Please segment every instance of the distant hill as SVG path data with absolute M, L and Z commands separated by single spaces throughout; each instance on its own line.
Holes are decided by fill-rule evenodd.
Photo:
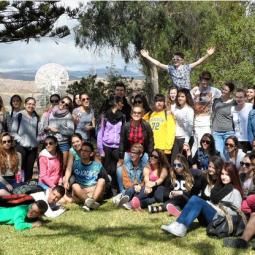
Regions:
M 4 72 L 0 72 L 0 77 L 4 79 L 22 80 L 27 81 L 33 81 L 35 77 L 36 71 L 32 70 L 27 70 L 29 71 L 16 71 Z M 89 75 L 93 75 L 97 74 L 98 77 L 102 77 L 103 78 L 105 77 L 108 70 L 106 69 L 100 68 L 102 69 L 98 69 L 91 71 L 92 70 L 76 71 L 68 71 L 70 80 L 75 80 L 79 79 L 83 77 L 87 77 Z M 129 70 L 117 69 L 113 69 L 121 75 L 127 77 L 133 77 L 136 79 L 144 79 L 144 75 L 142 73 Z

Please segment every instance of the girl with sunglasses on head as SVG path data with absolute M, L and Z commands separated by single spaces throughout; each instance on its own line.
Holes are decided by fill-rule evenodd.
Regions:
M 8 133 L 2 133 L 0 139 L 0 196 L 7 195 L 11 193 L 17 182 L 16 181 L 15 176 L 21 168 L 21 155 L 20 153 L 16 151 L 13 140 L 10 134 Z M 17 180 L 18 182 L 23 180 Z
M 211 191 L 210 197 L 210 201 L 207 201 L 197 196 L 192 196 L 187 203 L 181 213 L 177 220 L 173 222 L 168 225 L 162 225 L 161 229 L 178 237 L 184 237 L 194 221 L 197 218 L 200 224 L 206 226 L 214 219 L 219 216 L 225 216 L 221 209 L 217 205 L 221 202 L 226 202 L 231 204 L 237 207 L 237 208 L 241 208 L 242 196 L 242 190 L 237 168 L 232 162 L 227 162 L 223 164 L 223 168 L 220 174 L 216 183 Z M 231 209 L 231 208 L 224 206 L 224 209 L 227 210 L 230 215 L 236 215 L 236 212 Z
M 11 128 L 13 120 L 20 111 L 21 111 L 22 107 L 22 100 L 20 96 L 18 95 L 13 95 L 10 100 L 11 112 L 10 111 L 7 115 L 7 126 L 8 132 L 11 132 Z
M 62 164 L 62 155 L 59 148 L 57 138 L 53 136 L 47 136 L 44 142 L 44 149 L 40 152 L 39 157 L 39 183 L 38 183 L 41 187 L 45 189 L 52 188 L 58 185 L 62 184 L 63 171 Z
M 69 142 L 70 138 L 74 131 L 74 125 L 71 113 L 72 109 L 72 101 L 70 97 L 68 96 L 64 96 L 60 101 L 58 105 L 54 106 L 48 118 L 48 122 L 45 122 L 41 123 L 40 128 L 40 132 L 46 131 L 48 135 L 52 135 L 56 137 L 57 138 L 60 149 L 63 155 L 63 169 L 65 169 L 67 164 L 68 152 L 70 148 Z
M 193 100 L 190 93 L 188 89 L 182 89 L 178 90 L 176 106 L 173 110 L 172 112 L 174 116 L 176 124 L 175 140 L 173 148 L 171 157 L 172 157 L 171 163 L 173 163 L 173 161 L 178 153 L 182 153 L 186 154 L 186 149 L 188 148 L 189 150 L 189 143 L 192 135 L 193 127 L 194 115 L 193 104 Z
M 156 202 L 164 202 L 161 200 L 162 201 L 157 201 L 156 197 L 163 197 L 159 194 L 163 191 L 160 187 L 163 183 L 167 177 L 169 173 L 169 166 L 168 161 L 166 157 L 162 151 L 158 149 L 154 149 L 150 155 L 149 164 L 144 168 L 143 173 L 144 186 L 141 190 L 139 194 L 134 197 L 131 201 L 131 207 L 135 210 L 141 210 L 139 209 L 144 208 L 149 207 L 147 206 Z
M 220 156 L 220 153 L 216 150 L 215 145 L 214 139 L 212 135 L 208 133 L 205 133 L 202 137 L 200 141 L 200 146 L 202 146 L 198 148 L 193 158 L 191 158 L 191 152 L 188 146 L 187 145 L 186 153 L 188 157 L 188 160 L 190 164 L 193 168 L 199 169 L 203 171 L 208 169 L 209 162 L 209 158 L 213 156 Z
M 170 174 L 164 183 L 164 185 L 159 188 L 162 192 L 157 192 L 156 197 L 156 201 L 164 201 L 164 205 L 154 206 L 148 205 L 148 211 L 151 213 L 166 211 L 171 215 L 178 217 L 180 213 L 180 209 L 184 207 L 191 195 L 198 194 L 200 190 L 201 174 L 197 175 L 191 173 L 189 169 L 189 165 L 187 159 L 181 154 L 177 154 L 170 169 Z
M 135 95 L 135 96 L 132 103 L 132 107 L 137 106 L 139 106 L 143 108 L 144 109 L 143 114 L 143 115 L 151 111 L 151 108 L 150 108 L 147 100 L 145 96 L 141 94 L 139 94 Z
M 34 164 L 36 160 L 38 148 L 38 141 L 37 139 L 39 131 L 39 117 L 35 110 L 36 106 L 36 102 L 35 98 L 31 97 L 27 97 L 24 102 L 24 110 L 20 111 L 16 116 L 13 121 L 12 128 L 12 134 L 16 142 L 16 147 L 17 151 L 21 153 L 22 157 L 22 170 L 24 170 L 25 181 L 28 181 L 32 179 L 33 173 Z
M 51 115 L 52 110 L 55 106 L 59 104 L 60 98 L 59 94 L 54 94 L 50 95 L 50 103 L 43 113 L 41 117 L 40 123 L 39 124 L 39 128 L 38 141 L 43 142 L 45 138 L 46 138 L 48 134 L 48 130 L 44 129 L 43 128 L 43 127 L 48 126 L 49 119 L 50 113 Z
M 226 161 L 229 161 L 234 163 L 239 170 L 240 167 L 240 163 L 244 157 L 245 155 L 245 154 L 242 150 L 238 148 L 238 140 L 236 136 L 231 136 L 227 138 L 225 142 L 225 146 L 224 157 Z
M 73 118 L 75 126 L 75 131 L 76 133 L 80 133 L 84 141 L 88 141 L 87 142 L 91 140 L 91 133 L 92 131 L 95 127 L 95 120 L 94 111 L 91 106 L 90 102 L 90 98 L 87 93 L 81 93 L 80 95 L 80 99 L 81 105 L 74 109 L 72 113 Z

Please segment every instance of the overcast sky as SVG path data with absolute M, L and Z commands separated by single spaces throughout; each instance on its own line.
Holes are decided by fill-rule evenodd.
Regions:
M 125 63 L 120 54 L 115 49 L 104 49 L 99 52 L 94 52 L 91 50 L 81 49 L 75 46 L 73 35 L 57 40 L 48 38 L 42 38 L 39 43 L 31 39 L 28 44 L 24 42 L 17 42 L 5 44 L 2 43 L 0 49 L 0 72 L 14 71 L 21 70 L 19 71 L 32 70 L 36 70 L 41 66 L 48 63 L 57 63 L 65 66 L 69 70 L 95 70 L 98 68 L 104 68 L 111 65 L 112 62 L 118 68 L 124 69 L 125 67 L 130 70 L 137 72 L 139 72 L 139 64 L 137 60 L 133 61 L 127 65 Z M 66 24 L 71 27 L 75 25 L 75 22 L 71 20 L 68 17 L 64 16 L 59 20 L 58 20 L 56 25 Z M 68 4 L 73 7 L 77 6 L 78 1 L 72 0 L 65 0 L 61 2 L 64 5 Z

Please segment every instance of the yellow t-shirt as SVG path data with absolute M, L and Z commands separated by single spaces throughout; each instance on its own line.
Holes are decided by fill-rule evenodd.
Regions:
M 174 118 L 172 114 L 166 114 L 165 110 L 159 112 L 155 112 L 155 111 L 150 114 L 148 113 L 143 117 L 144 119 L 145 120 L 149 122 L 153 132 L 154 140 L 154 148 L 158 149 L 163 150 L 165 154 L 170 154 L 174 143 L 175 135 L 175 122 Z

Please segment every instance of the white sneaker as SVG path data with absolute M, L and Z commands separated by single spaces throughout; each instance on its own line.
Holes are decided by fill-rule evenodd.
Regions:
M 187 228 L 184 224 L 176 222 L 174 222 L 168 225 L 162 225 L 161 228 L 163 230 L 174 235 L 179 237 L 183 237 L 185 236 L 187 232 Z
M 120 200 L 118 206 L 121 207 L 122 207 L 124 203 L 125 204 L 130 201 L 128 200 L 130 199 L 128 195 L 123 195 Z
M 92 198 L 88 198 L 85 200 L 85 204 L 84 205 L 91 209 L 96 209 L 101 205 Z
M 122 197 L 122 193 L 121 193 L 117 195 L 112 198 L 112 201 L 114 205 L 119 206 L 120 201 Z
M 90 211 L 90 208 L 85 205 L 83 205 L 82 208 L 86 211 Z
M 126 202 L 128 203 L 124 203 L 122 206 L 122 208 L 129 210 L 133 209 L 132 208 L 131 204 L 129 203 L 131 202 Z

